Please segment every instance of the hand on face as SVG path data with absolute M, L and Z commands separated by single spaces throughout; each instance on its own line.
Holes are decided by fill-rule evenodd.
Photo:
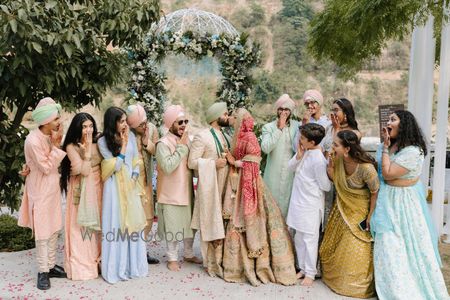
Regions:
M 337 118 L 336 114 L 332 113 L 330 115 L 330 119 L 332 123 L 333 129 L 334 127 L 335 132 L 339 131 L 340 127 L 340 123 L 338 117 Z
M 83 135 L 81 143 L 78 144 L 80 148 L 84 151 L 90 151 L 91 146 L 93 141 L 93 130 L 90 128 L 86 130 L 86 131 Z
M 120 131 L 120 136 L 122 143 L 123 144 L 127 144 L 129 135 L 129 131 L 128 126 L 125 122 L 125 124 L 121 132 Z
M 282 129 L 286 126 L 287 120 L 290 114 L 290 111 L 285 109 L 281 109 L 277 110 L 279 111 L 278 128 L 280 129 Z
M 61 146 L 61 144 L 63 136 L 63 128 L 62 124 L 58 124 L 60 125 L 56 127 L 56 130 L 52 130 L 51 133 L 51 141 L 54 146 L 59 147 Z
M 384 147 L 388 148 L 391 144 L 390 138 L 390 134 L 388 129 L 389 128 L 385 127 L 383 129 L 384 146 Z
M 187 145 L 189 140 L 188 139 L 189 137 L 187 128 L 184 128 L 182 132 L 183 132 L 179 141 L 177 142 L 180 144 Z
M 148 142 L 146 141 L 148 141 L 150 137 L 149 128 L 150 127 L 146 126 L 144 133 L 142 137 L 142 141 L 146 143 Z

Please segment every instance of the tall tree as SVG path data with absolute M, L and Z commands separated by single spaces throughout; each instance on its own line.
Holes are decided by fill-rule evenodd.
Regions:
M 436 35 L 440 35 L 440 25 L 442 21 L 443 3 L 449 3 L 450 0 L 357 0 L 342 1 L 338 0 L 328 0 L 324 9 L 312 20 L 310 30 L 309 49 L 317 59 L 327 59 L 331 60 L 341 67 L 343 75 L 351 75 L 360 70 L 367 59 L 378 56 L 388 40 L 393 39 L 401 39 L 410 33 L 414 26 L 425 22 L 431 13 L 435 18 Z
M 20 191 L 21 181 L 17 174 L 24 160 L 23 153 L 23 140 L 27 130 L 20 125 L 25 113 L 34 108 L 38 101 L 45 96 L 50 96 L 57 100 L 67 110 L 74 110 L 90 103 L 98 105 L 105 90 L 121 80 L 121 69 L 126 63 L 126 57 L 121 50 L 108 51 L 106 46 L 135 48 L 140 45 L 141 39 L 152 23 L 159 18 L 159 1 L 155 0 L 57 0 L 44 1 L 36 0 L 3 0 L 0 5 L 0 141 L 0 204 L 7 204 L 13 209 L 17 208 L 17 197 Z

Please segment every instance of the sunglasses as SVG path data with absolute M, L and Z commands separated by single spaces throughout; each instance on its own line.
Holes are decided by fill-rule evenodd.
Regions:
M 189 122 L 189 120 L 180 120 L 177 122 L 179 126 L 183 125 L 183 123 L 187 125 Z

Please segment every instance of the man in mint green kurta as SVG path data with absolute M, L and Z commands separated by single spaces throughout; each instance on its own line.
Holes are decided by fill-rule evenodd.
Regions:
M 286 93 L 279 98 L 275 104 L 277 111 L 277 119 L 263 126 L 262 133 L 261 150 L 268 155 L 264 173 L 264 180 L 278 204 L 281 210 L 283 217 L 286 218 L 292 189 L 294 174 L 288 170 L 288 162 L 295 153 L 292 148 L 293 140 L 296 132 L 299 126 L 299 122 L 291 119 L 292 110 L 296 107 L 294 102 Z

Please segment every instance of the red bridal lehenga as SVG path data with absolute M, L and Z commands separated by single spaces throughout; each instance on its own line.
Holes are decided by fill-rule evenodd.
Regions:
M 219 276 L 229 282 L 244 282 L 248 281 L 255 286 L 264 283 L 272 282 L 287 285 L 296 284 L 296 275 L 293 249 L 289 233 L 281 212 L 274 199 L 265 185 L 259 171 L 261 156 L 261 150 L 256 137 L 253 131 L 254 121 L 249 112 L 242 108 L 238 110 L 232 147 L 232 152 L 236 160 L 242 161 L 242 167 L 230 171 L 223 207 L 223 213 L 226 231 L 225 239 L 214 243 L 214 251 L 208 251 L 208 270 L 211 276 Z

